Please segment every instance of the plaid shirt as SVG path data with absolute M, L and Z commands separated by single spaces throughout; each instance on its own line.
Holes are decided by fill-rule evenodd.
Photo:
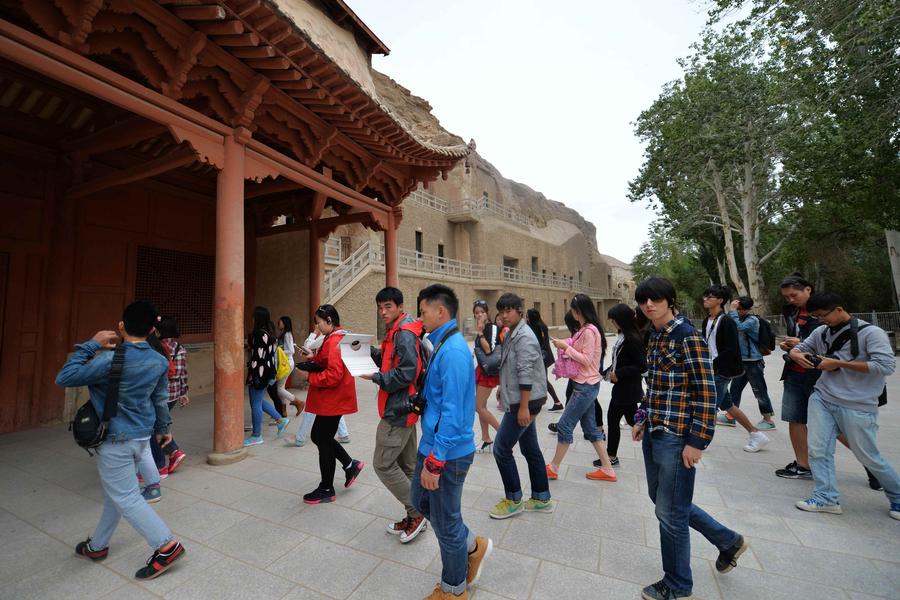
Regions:
M 161 339 L 161 342 L 171 357 L 174 353 L 175 372 L 175 376 L 169 379 L 168 386 L 169 402 L 173 402 L 177 401 L 181 398 L 188 395 L 188 373 L 186 363 L 186 349 L 173 338 Z
M 707 345 L 700 334 L 684 316 L 678 315 L 659 331 L 651 327 L 647 352 L 648 360 L 648 409 L 649 431 L 664 430 L 686 438 L 686 443 L 703 450 L 711 443 L 714 432 L 717 398 L 712 364 Z

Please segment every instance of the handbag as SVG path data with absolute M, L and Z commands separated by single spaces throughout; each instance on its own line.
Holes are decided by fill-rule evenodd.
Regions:
M 559 348 L 557 351 L 557 359 L 553 371 L 555 376 L 559 379 L 565 378 L 570 379 L 576 376 L 579 370 L 579 364 L 565 354 L 565 349 Z M 581 336 L 583 330 L 579 330 L 574 337 L 565 340 L 569 346 L 573 345 L 576 340 Z
M 500 371 L 500 364 L 501 354 L 496 344 L 494 344 L 494 351 L 490 353 L 485 352 L 477 340 L 474 346 L 474 351 L 477 363 L 486 376 L 498 376 Z M 496 326 L 494 329 L 494 335 L 496 335 Z
M 276 378 L 280 380 L 289 376 L 291 372 L 290 362 L 286 354 L 280 345 L 277 348 L 277 357 Z
M 124 365 L 125 351 L 124 345 L 120 344 L 115 349 L 108 378 L 108 386 L 102 419 L 90 399 L 78 409 L 72 422 L 70 422 L 69 429 L 72 433 L 76 443 L 87 451 L 89 455 L 93 456 L 93 451 L 103 443 L 107 435 L 110 421 L 117 413 L 119 391 L 122 369 Z

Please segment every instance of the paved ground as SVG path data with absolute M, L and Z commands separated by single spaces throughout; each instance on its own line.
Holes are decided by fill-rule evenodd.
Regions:
M 211 444 L 212 406 L 209 396 L 174 412 L 177 439 L 191 455 L 187 466 L 163 482 L 164 499 L 154 506 L 187 546 L 188 555 L 177 567 L 157 580 L 138 585 L 131 577 L 149 555 L 149 549 L 124 520 L 112 541 L 110 558 L 98 565 L 74 556 L 72 547 L 91 532 L 99 516 L 101 494 L 93 462 L 60 425 L 0 437 L 0 598 L 164 598 L 321 600 L 325 599 L 394 600 L 417 599 L 429 594 L 441 571 L 437 544 L 431 531 L 405 547 L 383 530 L 385 521 L 403 516 L 400 507 L 368 468 L 350 491 L 339 492 L 336 504 L 308 508 L 300 498 L 318 482 L 315 447 L 289 448 L 274 439 L 274 428 L 267 428 L 265 445 L 253 448 L 249 459 L 232 466 L 214 469 L 203 462 Z M 722 427 L 700 465 L 695 502 L 745 535 L 752 545 L 733 572 L 719 577 L 714 568 L 715 549 L 696 536 L 692 548 L 696 596 L 706 599 L 835 599 L 900 598 L 900 522 L 889 519 L 885 495 L 869 490 L 863 471 L 846 449 L 840 448 L 838 465 L 845 515 L 811 515 L 794 509 L 793 502 L 807 495 L 813 484 L 777 479 L 772 471 L 792 460 L 785 429 L 780 425 L 766 451 L 754 455 L 743 452 L 744 432 Z M 525 514 L 506 521 L 491 521 L 487 511 L 502 495 L 501 483 L 491 455 L 477 455 L 463 497 L 466 522 L 477 532 L 492 537 L 496 548 L 472 597 L 478 599 L 639 598 L 640 587 L 661 577 L 658 528 L 648 499 L 639 447 L 628 440 L 622 443 L 618 484 L 592 482 L 583 478 L 595 456 L 585 441 L 576 444 L 551 491 L 560 502 L 554 515 Z M 366 461 L 372 457 L 377 419 L 373 387 L 360 384 L 361 412 L 350 417 L 351 455 Z M 890 402 L 881 415 L 880 445 L 896 468 L 900 468 L 900 375 L 889 384 Z M 767 377 L 777 409 L 780 405 L 779 358 L 770 357 Z M 551 453 L 556 439 L 544 431 L 554 415 L 545 412 L 538 417 L 546 454 Z M 753 419 L 759 416 L 748 389 L 743 402 Z

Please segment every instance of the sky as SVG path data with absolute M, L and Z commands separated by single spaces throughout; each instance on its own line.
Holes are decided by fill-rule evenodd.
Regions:
M 698 39 L 706 19 L 706 4 L 700 0 L 452 0 L 348 0 L 349 5 L 391 50 L 389 57 L 373 56 L 373 66 L 429 102 L 444 127 L 467 141 L 474 137 L 479 153 L 505 175 L 573 208 L 597 226 L 599 251 L 630 263 L 644 241 L 655 214 L 642 203 L 632 204 L 627 198 L 628 182 L 636 176 L 642 163 L 643 146 L 635 136 L 633 122 L 659 95 L 664 84 L 681 76 L 676 59 L 690 54 L 690 45 Z

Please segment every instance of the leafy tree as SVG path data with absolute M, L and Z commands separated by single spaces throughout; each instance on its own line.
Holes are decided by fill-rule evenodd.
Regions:
M 636 282 L 652 276 L 664 277 L 670 280 L 675 287 L 680 308 L 689 315 L 694 316 L 701 314 L 702 308 L 700 300 L 703 290 L 713 281 L 719 281 L 715 266 L 711 270 L 703 264 L 701 257 L 704 251 L 697 243 L 675 236 L 661 223 L 656 223 L 647 241 L 632 262 L 632 271 Z
M 636 133 L 647 145 L 645 160 L 636 179 L 629 184 L 631 201 L 648 200 L 657 206 L 664 222 L 672 231 L 704 243 L 710 251 L 720 241 L 729 280 L 736 292 L 753 297 L 765 305 L 767 295 L 761 269 L 791 236 L 792 227 L 766 251 L 760 243 L 766 226 L 783 220 L 798 208 L 796 200 L 782 193 L 777 176 L 782 154 L 779 139 L 788 124 L 782 98 L 761 47 L 741 33 L 716 34 L 710 31 L 696 47 L 696 54 L 680 63 L 685 71 L 683 79 L 668 84 L 653 105 L 638 116 Z

